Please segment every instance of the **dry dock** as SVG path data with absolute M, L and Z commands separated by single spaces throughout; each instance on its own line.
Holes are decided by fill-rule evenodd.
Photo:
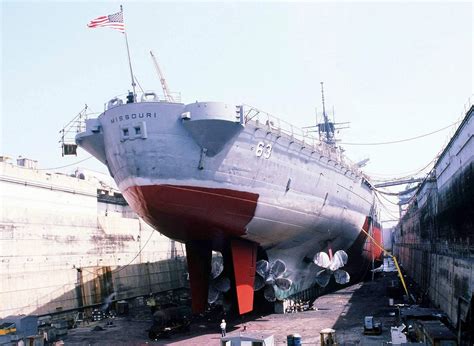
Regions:
M 378 277 L 373 281 L 363 282 L 318 298 L 314 302 L 314 310 L 284 314 L 250 315 L 233 319 L 228 318 L 227 335 L 242 334 L 273 334 L 276 345 L 287 345 L 287 335 L 296 333 L 301 334 L 302 345 L 320 345 L 320 331 L 325 328 L 332 328 L 336 330 L 337 342 L 341 345 L 382 345 L 390 340 L 390 327 L 396 323 L 396 307 L 389 306 L 389 300 L 386 294 L 387 288 L 396 277 L 396 273 L 387 273 Z M 221 316 L 214 315 L 193 323 L 189 332 L 173 335 L 169 338 L 152 341 L 148 339 L 146 330 L 151 324 L 151 314 L 144 309 L 138 316 L 121 317 L 114 319 L 112 327 L 106 327 L 106 321 L 79 327 L 70 331 L 64 341 L 68 345 L 115 345 L 119 344 L 134 345 L 152 344 L 157 345 L 218 345 L 220 340 L 219 323 Z M 375 320 L 382 323 L 382 334 L 378 336 L 363 335 L 364 317 L 368 315 L 374 316 Z M 96 325 L 103 327 L 104 331 L 92 331 Z

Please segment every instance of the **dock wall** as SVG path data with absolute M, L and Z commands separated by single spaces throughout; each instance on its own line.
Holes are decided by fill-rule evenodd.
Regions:
M 470 106 L 463 120 L 448 144 L 439 156 L 433 170 L 416 192 L 393 234 L 393 244 L 394 252 L 407 273 L 420 287 L 435 305 L 444 311 L 455 326 L 472 323 L 472 306 L 474 290 L 474 107 Z
M 442 310 L 447 314 L 453 325 L 457 325 L 459 317 L 464 321 L 468 318 L 469 310 L 474 290 L 474 247 L 467 244 L 452 244 L 449 246 L 446 244 L 410 244 L 396 243 L 396 254 L 404 269 L 413 280 L 418 284 L 421 289 L 429 298 L 431 302 Z
M 16 314 L 43 314 L 103 303 L 113 292 L 117 300 L 187 286 L 183 246 L 171 241 L 147 225 L 133 213 L 123 199 L 92 182 L 65 175 L 48 173 L 5 163 L 0 163 L 0 317 Z M 98 198 L 101 193 L 107 195 Z

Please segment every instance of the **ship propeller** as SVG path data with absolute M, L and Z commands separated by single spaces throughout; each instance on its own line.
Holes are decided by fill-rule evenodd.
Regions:
M 347 263 L 348 257 L 347 253 L 343 250 L 338 250 L 331 259 L 325 252 L 320 252 L 315 255 L 314 259 L 314 263 L 318 266 L 322 268 L 316 275 L 316 281 L 321 287 L 325 287 L 329 282 L 332 275 L 334 275 L 336 282 L 340 284 L 347 284 L 350 279 L 349 273 L 339 268 L 343 267 Z
M 292 284 L 292 280 L 282 277 L 286 271 L 286 266 L 284 262 L 280 260 L 270 263 L 265 260 L 261 260 L 256 263 L 256 270 L 257 274 L 255 277 L 254 290 L 257 291 L 265 287 L 264 292 L 264 296 L 268 301 L 273 302 L 276 300 L 276 296 L 275 289 L 277 288 L 281 290 L 286 291 L 290 289 Z
M 210 282 L 208 292 L 208 303 L 211 304 L 215 303 L 221 297 L 222 293 L 227 292 L 230 288 L 230 281 L 227 277 L 221 276 L 224 268 L 223 262 L 223 258 L 220 256 L 214 256 L 212 259 L 211 265 Z

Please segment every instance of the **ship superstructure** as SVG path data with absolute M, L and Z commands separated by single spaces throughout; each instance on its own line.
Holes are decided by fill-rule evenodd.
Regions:
M 263 288 L 267 300 L 280 300 L 310 287 L 317 282 L 325 286 L 334 273 L 337 282 L 346 283 L 350 277 L 339 271 L 342 266 L 354 279 L 367 267 L 362 264 L 371 256 L 362 227 L 372 233 L 380 231 L 374 219 L 374 199 L 372 187 L 358 166 L 347 160 L 334 142 L 314 138 L 310 134 L 254 107 L 214 102 L 179 103 L 162 100 L 154 93 L 147 93 L 138 98 L 132 95 L 125 100 L 115 98 L 108 102 L 106 109 L 98 118 L 86 120 L 86 131 L 76 135 L 76 143 L 105 164 L 130 206 L 148 223 L 165 235 L 186 244 L 187 257 L 194 311 L 203 311 L 210 297 L 231 287 L 241 314 L 253 309 L 254 288 Z M 223 268 L 211 271 L 213 250 L 222 253 Z M 226 277 L 215 288 L 211 282 L 218 276 Z

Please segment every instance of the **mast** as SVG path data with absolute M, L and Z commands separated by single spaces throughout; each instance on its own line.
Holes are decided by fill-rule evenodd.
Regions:
M 323 132 L 324 141 L 329 144 L 335 144 L 334 135 L 334 123 L 329 121 L 329 119 L 326 113 L 325 106 L 324 91 L 323 82 L 320 82 L 321 86 L 322 103 L 323 109 L 323 119 L 324 123 L 320 124 L 318 124 L 320 135 L 321 137 L 321 132 Z
M 135 102 L 136 98 L 136 85 L 132 68 L 129 46 L 127 36 L 126 30 L 123 31 L 127 50 L 129 66 L 132 84 L 133 94 L 133 102 Z M 124 6 L 120 5 L 120 9 L 123 17 L 123 7 Z
M 335 123 L 334 118 L 334 107 L 333 110 L 333 120 L 331 121 L 326 113 L 325 104 L 324 89 L 323 82 L 320 82 L 321 86 L 321 91 L 323 111 L 322 113 L 323 119 L 322 123 L 318 122 L 318 111 L 316 108 L 316 124 L 312 126 L 304 127 L 302 128 L 307 129 L 315 129 L 308 132 L 318 132 L 320 140 L 327 144 L 335 147 L 336 145 L 335 130 L 350 128 L 348 127 L 349 122 Z M 347 125 L 342 127 L 339 125 Z M 336 128 L 337 124 L 339 127 Z

